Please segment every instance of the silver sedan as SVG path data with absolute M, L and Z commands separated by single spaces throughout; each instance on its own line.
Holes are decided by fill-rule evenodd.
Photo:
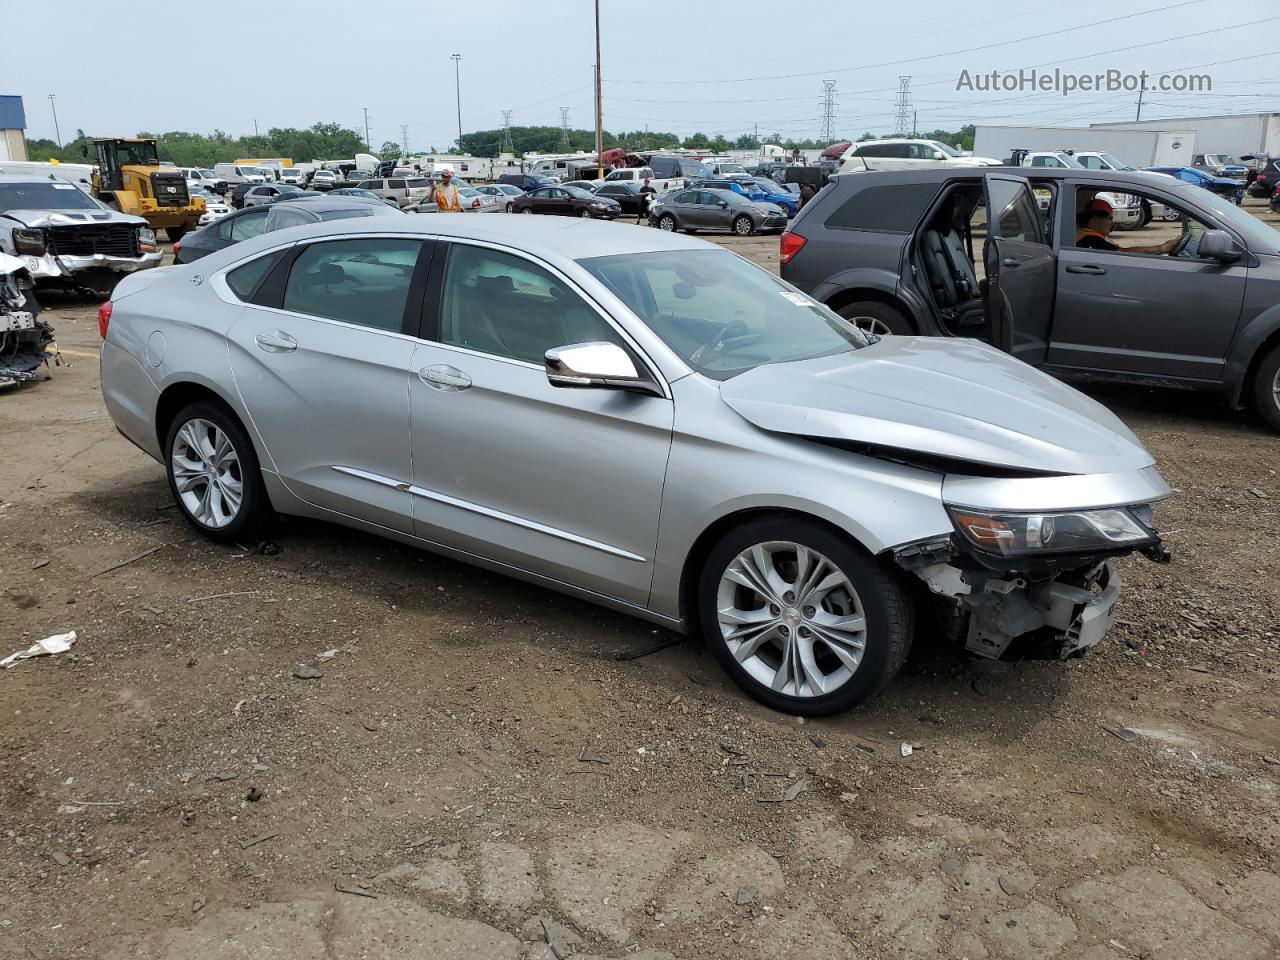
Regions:
M 122 433 L 162 465 L 184 518 L 211 539 L 243 542 L 275 512 L 317 517 L 399 540 L 634 614 L 677 631 L 699 631 L 729 674 L 752 696 L 779 710 L 816 716 L 846 709 L 881 689 L 904 663 L 916 620 L 939 613 L 971 655 L 996 659 L 1024 636 L 1065 658 L 1101 640 L 1121 589 L 1110 560 L 1134 550 L 1162 558 L 1151 505 L 1170 493 L 1140 442 L 1106 409 L 1055 379 L 975 341 L 866 336 L 817 302 L 725 249 L 678 235 L 560 217 L 451 217 L 338 221 L 268 233 L 182 265 L 128 277 L 102 309 L 102 386 L 107 408 Z

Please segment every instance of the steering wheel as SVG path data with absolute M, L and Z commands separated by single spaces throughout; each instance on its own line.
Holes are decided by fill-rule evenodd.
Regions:
M 698 348 L 691 359 L 698 363 L 705 354 L 713 352 L 736 332 L 740 334 L 750 331 L 745 322 L 740 319 L 734 319 L 722 327 L 713 340 Z

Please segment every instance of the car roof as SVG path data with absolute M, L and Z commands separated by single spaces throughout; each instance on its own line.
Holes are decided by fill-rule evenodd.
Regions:
M 6 174 L 0 173 L 0 183 L 54 183 L 69 184 L 75 187 L 75 184 L 66 179 L 47 175 L 33 174 Z
M 1069 178 L 1082 181 L 1097 180 L 1105 181 L 1130 180 L 1136 184 L 1169 189 L 1169 179 L 1143 171 L 1096 170 L 1084 168 L 1062 168 L 997 165 L 998 166 L 968 167 L 944 166 L 895 171 L 885 170 L 853 171 L 832 176 L 833 181 L 844 182 L 850 178 L 858 178 L 855 182 L 862 183 L 864 178 L 875 178 L 873 182 L 892 182 L 903 183 L 945 181 L 965 179 L 979 179 L 984 175 L 1013 175 L 1029 179 L 1055 179 Z
M 262 234 L 209 255 L 211 270 L 285 243 L 332 237 L 371 234 L 469 239 L 512 248 L 554 264 L 601 256 L 641 254 L 674 250 L 717 250 L 722 248 L 694 237 L 653 229 L 638 229 L 631 225 L 568 217 L 408 215 L 346 219 L 299 226 Z M 313 203 L 307 209 L 319 209 Z

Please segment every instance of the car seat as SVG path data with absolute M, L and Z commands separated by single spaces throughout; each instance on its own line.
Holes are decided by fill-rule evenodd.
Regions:
M 943 207 L 921 236 L 921 248 L 926 274 L 943 324 L 954 333 L 963 328 L 968 333 L 975 333 L 970 328 L 982 326 L 986 321 L 981 287 L 967 252 L 964 239 L 968 216 L 965 206 L 958 195 Z

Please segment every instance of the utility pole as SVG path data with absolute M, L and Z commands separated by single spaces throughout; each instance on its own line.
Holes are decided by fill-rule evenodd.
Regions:
M 455 86 L 457 106 L 458 134 L 458 148 L 460 154 L 462 151 L 462 125 L 460 99 L 460 63 L 462 56 L 457 53 L 453 53 L 450 58 L 455 62 Z
M 820 104 L 822 125 L 819 137 L 820 141 L 829 144 L 834 141 L 834 122 L 835 106 L 834 97 L 836 84 L 836 80 L 823 80 L 823 95 Z
M 499 153 L 515 154 L 514 147 L 510 129 L 511 119 L 513 110 L 502 110 L 503 124 L 503 138 L 500 145 Z
M 48 99 L 50 100 L 53 116 L 53 120 L 55 127 L 55 138 L 59 148 L 62 148 L 60 133 L 56 111 L 56 94 L 49 94 Z
M 600 0 L 595 0 L 595 33 L 596 49 L 595 82 L 596 143 L 597 161 L 597 179 L 602 179 L 604 175 L 601 156 L 603 149 L 602 106 L 601 83 L 601 48 L 600 25 Z
M 1137 103 L 1137 110 L 1135 118 L 1135 122 L 1140 121 L 1143 98 L 1143 94 L 1145 90 L 1145 81 L 1140 85 L 1139 95 Z
M 912 126 L 912 137 L 918 136 L 918 120 L 917 111 L 913 109 L 912 118 L 913 119 Z
M 368 108 L 364 106 L 363 110 L 365 131 L 366 135 L 366 144 L 371 151 L 372 145 L 370 142 L 370 134 L 369 123 Z
M 256 138 L 259 134 L 258 119 L 257 121 L 256 117 L 253 121 L 255 130 L 255 136 Z
M 913 112 L 910 94 L 910 83 L 911 77 L 900 75 L 898 95 L 895 106 L 896 113 L 895 126 L 895 134 L 901 136 L 906 134 L 908 121 Z
M 408 135 L 408 124 L 401 123 L 402 141 L 402 145 L 403 151 L 402 156 L 409 156 Z

